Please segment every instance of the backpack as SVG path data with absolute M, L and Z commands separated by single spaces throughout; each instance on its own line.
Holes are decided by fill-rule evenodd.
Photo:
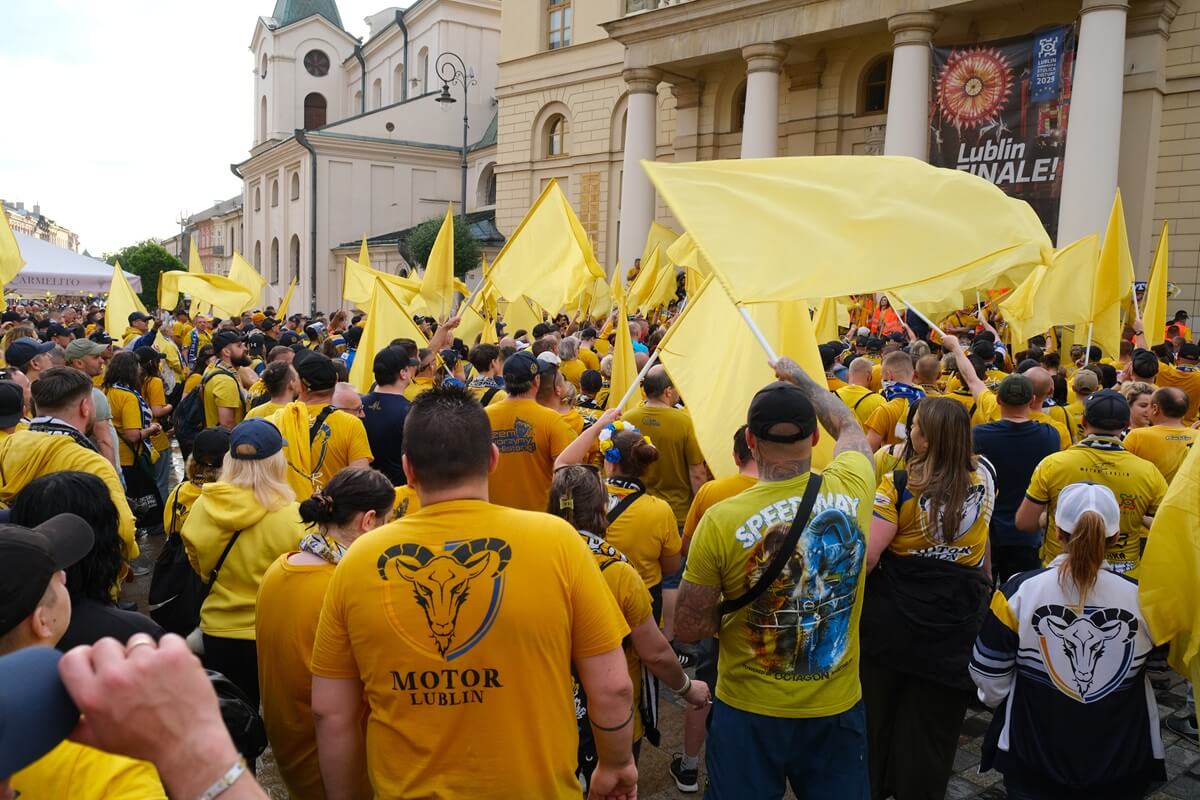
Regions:
M 192 442 L 200 431 L 206 427 L 203 397 L 205 385 L 213 378 L 219 375 L 225 375 L 237 382 L 237 377 L 233 373 L 223 369 L 219 369 L 203 377 L 199 386 L 181 400 L 172 415 L 172 424 L 178 441 L 186 443 Z

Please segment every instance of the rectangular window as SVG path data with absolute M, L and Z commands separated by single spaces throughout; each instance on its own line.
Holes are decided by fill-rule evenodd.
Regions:
M 571 0 L 548 0 L 548 47 L 552 50 L 571 45 L 572 34 L 572 13 Z

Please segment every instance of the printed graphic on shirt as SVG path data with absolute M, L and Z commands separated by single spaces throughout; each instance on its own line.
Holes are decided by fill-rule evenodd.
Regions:
M 514 422 L 513 428 L 494 430 L 492 435 L 494 443 L 501 453 L 536 452 L 536 444 L 534 440 L 532 424 L 518 417 Z
M 1081 614 L 1069 607 L 1051 604 L 1040 607 L 1034 612 L 1031 622 L 1038 635 L 1041 654 L 1049 678 L 1060 691 L 1079 702 L 1090 703 L 1100 700 L 1118 688 L 1130 674 L 1135 652 L 1135 641 L 1139 628 L 1138 619 L 1125 609 L 1085 607 Z
M 430 641 L 444 661 L 453 661 L 481 642 L 493 625 L 501 607 L 505 582 L 504 570 L 511 558 L 511 548 L 504 540 L 496 538 L 479 538 L 470 540 L 446 542 L 440 553 L 420 544 L 406 543 L 390 547 L 379 556 L 377 565 L 380 578 L 390 584 L 385 590 L 385 611 L 398 633 L 412 641 L 413 633 L 398 623 L 406 616 L 397 608 L 414 602 L 423 610 L 428 629 L 428 640 L 412 642 L 419 649 L 428 652 Z
M 750 630 L 750 639 L 761 669 L 775 678 L 785 680 L 825 680 L 842 660 L 849 644 L 851 617 L 859 579 L 865 557 L 865 540 L 850 516 L 835 507 L 834 498 L 828 498 L 825 510 L 818 510 L 800 538 L 797 547 L 780 576 L 749 608 L 746 620 Z M 780 522 L 768 528 L 755 548 L 747 565 L 746 588 L 753 587 L 766 570 L 786 538 L 791 522 Z

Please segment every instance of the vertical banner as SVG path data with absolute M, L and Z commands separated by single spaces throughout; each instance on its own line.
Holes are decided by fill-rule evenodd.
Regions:
M 1016 38 L 971 45 L 933 48 L 930 163 L 936 166 L 967 171 L 991 181 L 1009 195 L 1027 201 L 1037 213 L 1052 240 L 1056 239 L 1075 50 L 1075 29 L 1070 25 Z

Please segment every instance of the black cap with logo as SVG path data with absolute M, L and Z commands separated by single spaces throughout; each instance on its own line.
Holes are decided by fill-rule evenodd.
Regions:
M 805 392 L 793 383 L 775 382 L 758 391 L 750 403 L 747 421 L 749 430 L 759 439 L 770 442 L 785 443 L 794 443 L 811 437 L 818 427 L 815 409 Z M 787 432 L 771 431 L 778 425 L 793 425 L 797 430 Z

